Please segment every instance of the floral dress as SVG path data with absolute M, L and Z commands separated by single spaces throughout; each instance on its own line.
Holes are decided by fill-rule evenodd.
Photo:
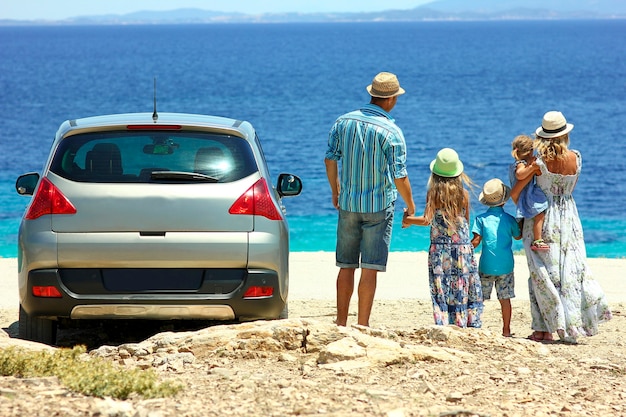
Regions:
M 430 226 L 430 245 L 428 261 L 429 275 L 429 283 L 433 308 L 434 320 L 436 325 L 452 324 L 461 327 L 481 327 L 481 317 L 483 309 L 483 298 L 480 280 L 469 233 L 469 224 L 464 217 L 457 230 L 449 230 L 438 209 Z
M 573 151 L 577 158 L 577 172 L 573 175 L 552 174 L 541 160 L 536 161 L 541 169 L 541 175 L 536 177 L 537 183 L 547 196 L 549 205 L 545 216 L 542 233 L 543 240 L 551 247 L 547 252 L 531 251 L 530 246 L 533 240 L 532 221 L 525 222 L 523 233 L 524 246 L 530 274 L 529 281 L 529 290 L 532 320 L 531 326 L 534 331 L 557 333 L 562 340 L 568 342 L 576 342 L 577 337 L 597 334 L 599 322 L 610 319 L 611 315 L 603 290 L 593 278 L 586 261 L 586 251 L 581 223 L 572 193 L 578 179 L 582 165 L 581 154 L 577 151 Z

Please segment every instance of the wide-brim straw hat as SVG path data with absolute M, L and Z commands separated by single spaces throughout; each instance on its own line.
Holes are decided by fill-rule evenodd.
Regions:
M 371 84 L 366 87 L 369 94 L 374 97 L 383 98 L 388 98 L 400 95 L 405 93 L 405 91 L 400 85 L 396 75 L 388 72 L 381 72 L 376 75 Z
M 509 199 L 511 190 L 509 186 L 505 185 L 500 179 L 495 178 L 486 182 L 483 187 L 482 191 L 479 196 L 479 201 L 483 204 L 490 206 L 499 206 L 505 203 Z
M 566 119 L 560 111 L 550 111 L 544 114 L 541 126 L 536 129 L 536 136 L 547 139 L 561 136 L 567 134 L 573 129 L 574 125 L 570 123 L 567 123 Z
M 455 177 L 461 174 L 464 168 L 463 164 L 460 160 L 456 151 L 450 148 L 442 148 L 437 154 L 436 158 L 431 162 L 430 167 L 431 172 L 442 177 Z

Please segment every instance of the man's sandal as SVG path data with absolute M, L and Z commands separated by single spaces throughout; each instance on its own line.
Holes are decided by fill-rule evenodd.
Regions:
M 530 247 L 532 251 L 541 251 L 541 252 L 550 250 L 549 249 L 549 245 L 544 242 L 543 239 L 538 239 L 533 241 Z

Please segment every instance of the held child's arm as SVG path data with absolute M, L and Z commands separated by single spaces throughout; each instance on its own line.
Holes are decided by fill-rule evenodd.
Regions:
M 481 235 L 477 234 L 478 233 L 473 233 L 473 237 L 471 240 L 471 242 L 474 248 L 475 248 L 480 244 L 482 239 Z
M 540 173 L 540 169 L 538 165 L 536 165 L 534 161 L 529 164 L 525 164 L 521 163 L 517 164 L 515 174 L 518 181 L 526 179 L 536 174 Z

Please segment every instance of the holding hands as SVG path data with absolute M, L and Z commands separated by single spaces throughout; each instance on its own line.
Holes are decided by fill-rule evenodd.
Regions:
M 415 216 L 414 214 L 410 215 L 408 210 L 409 209 L 405 208 L 403 214 L 402 224 L 402 228 L 407 228 L 412 225 L 415 225 L 426 226 L 430 224 L 423 215 L 419 216 Z
M 408 209 L 406 208 L 405 207 L 403 211 L 402 228 L 407 228 L 411 225 L 408 221 Z

